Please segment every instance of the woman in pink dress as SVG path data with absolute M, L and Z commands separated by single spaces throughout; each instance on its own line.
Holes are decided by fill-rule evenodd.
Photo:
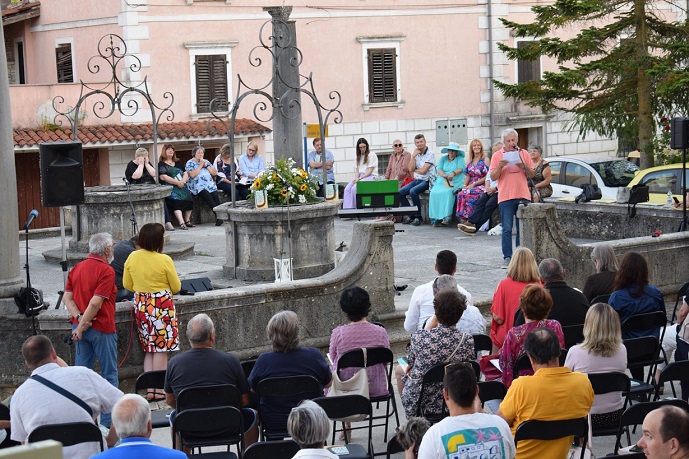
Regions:
M 518 247 L 515 251 L 507 268 L 507 278 L 500 281 L 494 294 L 491 309 L 492 320 L 491 324 L 490 337 L 493 343 L 493 349 L 492 354 L 497 354 L 503 343 L 508 330 L 513 327 L 515 311 L 520 307 L 519 299 L 524 287 L 530 284 L 539 283 L 538 268 L 533 254 L 527 247 Z
M 478 138 L 471 141 L 469 148 L 469 157 L 464 170 L 465 178 L 464 185 L 457 195 L 457 200 L 456 213 L 457 217 L 465 221 L 473 214 L 476 203 L 481 195 L 485 192 L 485 182 L 490 166 L 490 159 L 485 156 L 484 148 L 482 143 Z

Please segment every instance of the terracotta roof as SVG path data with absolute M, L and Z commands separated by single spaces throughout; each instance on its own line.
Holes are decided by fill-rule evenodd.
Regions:
M 36 17 L 40 15 L 40 2 L 31 0 L 21 0 L 16 3 L 13 3 L 9 0 L 2 0 L 0 6 L 2 9 L 2 13 L 3 25 L 8 25 L 19 21 Z
M 79 126 L 78 138 L 85 146 L 94 145 L 145 142 L 151 142 L 153 138 L 153 126 L 151 122 L 144 124 L 132 124 L 89 126 Z M 158 135 L 159 141 L 192 140 L 207 138 L 222 138 L 225 134 L 225 129 L 220 121 L 212 120 L 210 128 L 205 120 L 198 121 L 160 123 L 158 127 Z M 72 140 L 72 128 L 60 127 L 53 130 L 38 128 L 22 128 L 14 129 L 14 142 L 15 148 L 29 148 L 34 147 L 43 142 L 52 142 L 68 140 Z M 272 131 L 268 128 L 251 120 L 240 118 L 235 121 L 235 136 L 261 135 Z

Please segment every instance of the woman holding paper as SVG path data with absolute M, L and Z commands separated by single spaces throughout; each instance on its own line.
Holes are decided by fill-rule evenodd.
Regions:
M 237 190 L 241 200 L 246 199 L 251 192 L 250 188 L 253 181 L 258 174 L 265 171 L 265 164 L 263 158 L 258 155 L 258 145 L 253 141 L 249 141 L 247 148 L 246 153 L 242 154 L 239 160 L 239 182 L 237 185 Z

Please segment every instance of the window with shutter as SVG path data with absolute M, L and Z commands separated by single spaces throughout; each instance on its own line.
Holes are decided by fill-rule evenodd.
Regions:
M 368 65 L 369 87 L 369 103 L 392 102 L 397 102 L 397 85 L 396 76 L 397 72 L 396 63 L 396 53 L 394 48 L 381 48 L 379 49 L 368 49 Z
M 540 60 L 529 61 L 523 60 L 519 60 L 517 64 L 518 76 L 518 83 L 523 83 L 531 81 L 540 81 L 541 75 Z M 531 45 L 531 41 L 519 41 L 516 46 L 520 49 L 526 48 Z
M 71 44 L 63 44 L 56 48 L 57 83 L 74 83 L 73 71 Z
M 215 98 L 219 99 L 214 107 L 214 110 L 221 111 L 226 111 L 228 98 L 227 73 L 227 63 L 225 54 L 219 54 L 217 55 L 195 55 L 195 61 L 196 83 L 196 97 L 197 113 L 206 113 L 210 112 L 209 103 Z

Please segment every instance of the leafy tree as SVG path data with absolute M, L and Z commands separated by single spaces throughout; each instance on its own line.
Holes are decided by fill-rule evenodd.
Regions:
M 519 24 L 505 19 L 501 20 L 518 38 L 530 37 L 534 40 L 519 48 L 512 48 L 500 43 L 500 48 L 512 60 L 537 60 L 542 56 L 555 59 L 559 71 L 544 72 L 541 80 L 514 84 L 495 81 L 496 86 L 508 97 L 513 97 L 533 107 L 540 107 L 544 112 L 559 109 L 573 114 L 573 126 L 578 127 L 584 135 L 589 132 L 636 141 L 641 150 L 641 167 L 649 167 L 653 165 L 657 141 L 658 123 L 662 117 L 680 116 L 676 113 L 685 109 L 689 100 L 689 76 L 684 63 L 689 56 L 689 28 L 687 24 L 671 20 L 675 13 L 668 8 L 670 0 L 556 0 L 553 4 L 546 6 L 534 6 L 535 20 L 529 24 Z M 558 31 L 580 30 L 573 38 L 565 40 L 558 37 Z

